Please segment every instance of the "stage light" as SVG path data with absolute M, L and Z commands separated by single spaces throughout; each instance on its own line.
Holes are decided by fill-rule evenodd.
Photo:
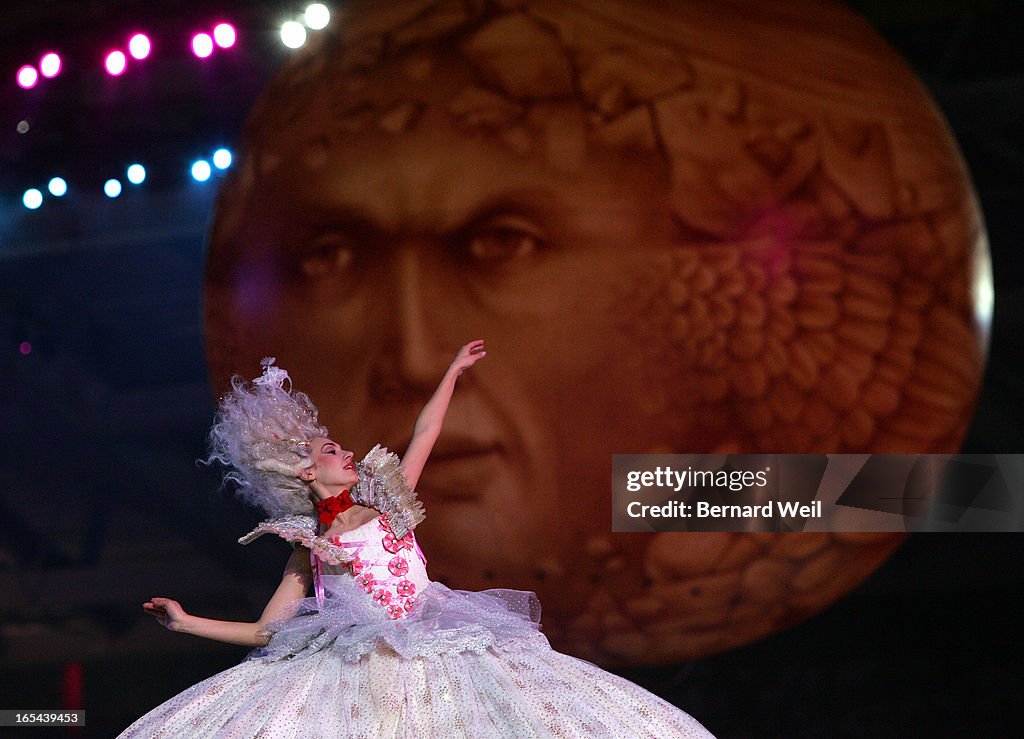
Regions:
M 28 121 L 23 119 L 24 120 L 19 121 L 16 127 L 17 133 L 22 134 L 27 133 L 30 129 L 30 125 Z
M 143 165 L 136 163 L 129 166 L 126 173 L 127 179 L 133 184 L 141 184 L 146 178 L 146 171 Z
M 18 71 L 16 76 L 18 85 L 24 89 L 31 89 L 38 83 L 39 75 L 35 67 L 28 65 L 23 65 Z
M 65 180 L 60 177 L 52 177 L 48 184 L 48 189 L 51 194 L 56 197 L 61 197 L 66 194 L 68 188 Z
M 144 60 L 150 55 L 152 47 L 149 37 L 142 33 L 136 33 L 130 38 L 128 46 L 130 55 L 137 60 Z
M 116 198 L 122 193 L 122 183 L 118 180 L 113 178 L 107 180 L 104 185 L 104 192 L 108 198 Z
M 32 350 L 32 346 L 30 342 L 26 341 L 22 341 L 19 345 L 19 351 L 22 355 L 26 356 L 30 354 Z
M 196 181 L 203 182 L 207 181 L 211 175 L 211 168 L 209 163 L 205 160 L 198 160 L 191 166 L 191 175 Z
M 303 25 L 295 21 L 287 21 L 281 25 L 280 33 L 282 41 L 286 47 L 294 49 L 300 48 L 306 42 L 306 31 Z
M 304 16 L 305 24 L 310 28 L 314 30 L 319 30 L 325 28 L 328 24 L 330 20 L 330 11 L 326 6 L 320 3 L 316 3 L 308 6 L 305 11 Z
M 232 154 L 227 148 L 221 148 L 214 152 L 212 159 L 214 166 L 222 170 L 226 169 L 232 164 Z
M 220 23 L 213 28 L 213 37 L 217 45 L 223 48 L 230 48 L 235 44 L 237 36 L 235 28 L 230 23 Z
M 43 195 L 41 191 L 35 188 L 29 188 L 23 195 L 23 203 L 25 207 L 31 210 L 35 210 L 41 206 L 43 201 Z
M 209 34 L 203 33 L 198 33 L 193 36 L 192 41 L 192 49 L 194 54 L 200 58 L 208 58 L 213 52 L 213 41 Z
M 54 52 L 49 52 L 42 57 L 40 61 L 39 70 L 41 75 L 46 78 L 52 78 L 56 76 L 60 73 L 62 66 L 61 56 Z
M 105 67 L 107 72 L 113 76 L 118 76 L 124 73 L 127 65 L 127 60 L 124 53 L 119 50 L 109 52 L 105 59 Z

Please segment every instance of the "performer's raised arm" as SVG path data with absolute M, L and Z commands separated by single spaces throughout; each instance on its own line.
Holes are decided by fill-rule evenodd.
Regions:
M 407 481 L 411 488 L 415 488 L 427 460 L 440 433 L 458 377 L 466 370 L 486 355 L 483 340 L 475 340 L 461 347 L 445 373 L 437 389 L 421 411 L 415 423 L 412 437 L 402 461 Z

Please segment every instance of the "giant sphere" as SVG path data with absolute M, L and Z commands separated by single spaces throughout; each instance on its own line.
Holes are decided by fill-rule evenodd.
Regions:
M 597 0 L 383 0 L 346 3 L 341 18 L 292 59 L 270 84 L 249 118 L 237 169 L 222 190 L 210 241 L 206 293 L 207 349 L 212 380 L 219 390 L 233 371 L 252 376 L 262 355 L 273 355 L 319 406 L 333 437 L 358 452 L 379 441 L 401 451 L 419 411 L 460 343 L 484 337 L 489 357 L 460 379 L 442 436 L 418 488 L 429 515 L 419 531 L 435 578 L 460 588 L 510 587 L 537 590 L 545 607 L 545 630 L 558 648 L 606 664 L 649 664 L 691 659 L 752 641 L 818 612 L 857 585 L 897 547 L 904 534 L 610 533 L 610 462 L 612 453 L 841 452 L 948 452 L 958 450 L 980 386 L 992 295 L 984 233 L 967 172 L 943 120 L 910 71 L 865 22 L 835 3 Z

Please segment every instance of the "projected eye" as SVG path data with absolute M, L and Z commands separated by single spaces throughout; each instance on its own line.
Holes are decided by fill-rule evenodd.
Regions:
M 318 278 L 342 271 L 350 266 L 354 258 L 354 244 L 350 238 L 342 234 L 333 233 L 323 235 L 311 241 L 305 249 L 300 264 L 301 270 L 304 275 L 311 278 Z
M 467 250 L 470 257 L 483 265 L 498 266 L 528 257 L 534 254 L 544 246 L 544 241 L 538 229 L 522 218 L 506 218 L 490 221 L 473 230 L 468 239 Z

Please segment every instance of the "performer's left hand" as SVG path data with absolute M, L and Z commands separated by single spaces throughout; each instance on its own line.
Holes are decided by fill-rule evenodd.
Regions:
M 468 343 L 459 349 L 449 368 L 450 371 L 455 371 L 457 377 L 486 355 L 483 340 L 475 340 Z

